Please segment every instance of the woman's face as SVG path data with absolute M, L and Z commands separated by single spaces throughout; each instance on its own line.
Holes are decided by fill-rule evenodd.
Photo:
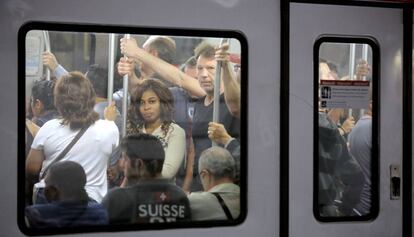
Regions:
M 158 96 L 152 90 L 148 90 L 143 93 L 143 94 L 140 101 L 139 110 L 140 112 L 142 117 L 146 123 L 152 123 L 156 122 L 160 120 L 160 100 Z

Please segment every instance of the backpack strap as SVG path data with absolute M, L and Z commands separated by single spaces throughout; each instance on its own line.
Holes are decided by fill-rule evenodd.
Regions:
M 231 213 L 229 209 L 222 198 L 218 193 L 212 193 L 217 199 L 223 210 L 226 216 L 229 220 L 234 220 L 234 218 L 233 218 Z

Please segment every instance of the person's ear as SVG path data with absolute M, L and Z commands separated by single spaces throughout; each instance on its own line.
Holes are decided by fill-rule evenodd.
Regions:
M 136 161 L 137 163 L 136 164 L 138 168 L 140 168 L 144 167 L 144 163 L 142 159 L 137 159 Z
M 54 186 L 46 186 L 44 189 L 44 194 L 48 202 L 57 201 L 61 198 L 60 197 L 58 189 Z
M 40 112 L 41 111 L 44 109 L 44 106 L 42 102 L 38 99 L 37 98 L 34 102 L 34 108 Z

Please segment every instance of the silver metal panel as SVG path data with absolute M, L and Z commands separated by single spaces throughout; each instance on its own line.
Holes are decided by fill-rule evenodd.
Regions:
M 290 215 L 290 237 L 316 236 L 401 236 L 402 206 L 401 200 L 390 201 L 389 189 L 389 164 L 393 163 L 401 165 L 402 153 L 402 71 L 401 67 L 402 55 L 402 11 L 398 9 L 392 9 L 365 7 L 337 6 L 291 3 L 290 20 L 290 137 L 289 143 L 290 165 L 290 203 L 289 207 Z M 372 221 L 358 223 L 354 222 L 342 223 L 320 223 L 314 218 L 312 209 L 313 181 L 313 107 L 313 43 L 322 34 L 370 35 L 378 40 L 381 54 L 380 111 L 380 192 L 380 209 L 379 216 Z
M 81 234 L 76 236 L 182 236 L 274 236 L 279 232 L 278 222 L 279 210 L 279 109 L 279 89 L 280 27 L 279 2 L 271 0 L 259 0 L 255 1 L 243 0 L 122 0 L 76 0 L 66 1 L 44 0 L 33 1 L 19 0 L 5 0 L 0 2 L 0 27 L 3 33 L 0 39 L 1 59 L 0 70 L 2 74 L 0 81 L 0 98 L 3 102 L 0 106 L 0 147 L 2 162 L 0 169 L 0 177 L 2 188 L 0 195 L 0 224 L 2 236 L 23 236 L 17 226 L 17 91 L 17 33 L 19 28 L 28 21 L 66 22 L 111 25 L 116 25 L 205 29 L 227 29 L 240 31 L 246 36 L 249 46 L 249 110 L 248 129 L 249 133 L 248 150 L 248 212 L 246 221 L 239 226 L 202 229 L 173 229 L 169 230 L 114 233 Z

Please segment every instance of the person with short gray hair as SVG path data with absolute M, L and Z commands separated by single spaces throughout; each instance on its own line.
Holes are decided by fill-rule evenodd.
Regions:
M 192 219 L 197 221 L 210 220 L 232 220 L 237 219 L 240 213 L 240 190 L 239 186 L 233 183 L 236 168 L 234 159 L 226 149 L 215 146 L 217 147 L 212 147 L 202 152 L 198 165 L 199 175 L 204 192 L 196 192 L 189 195 Z

